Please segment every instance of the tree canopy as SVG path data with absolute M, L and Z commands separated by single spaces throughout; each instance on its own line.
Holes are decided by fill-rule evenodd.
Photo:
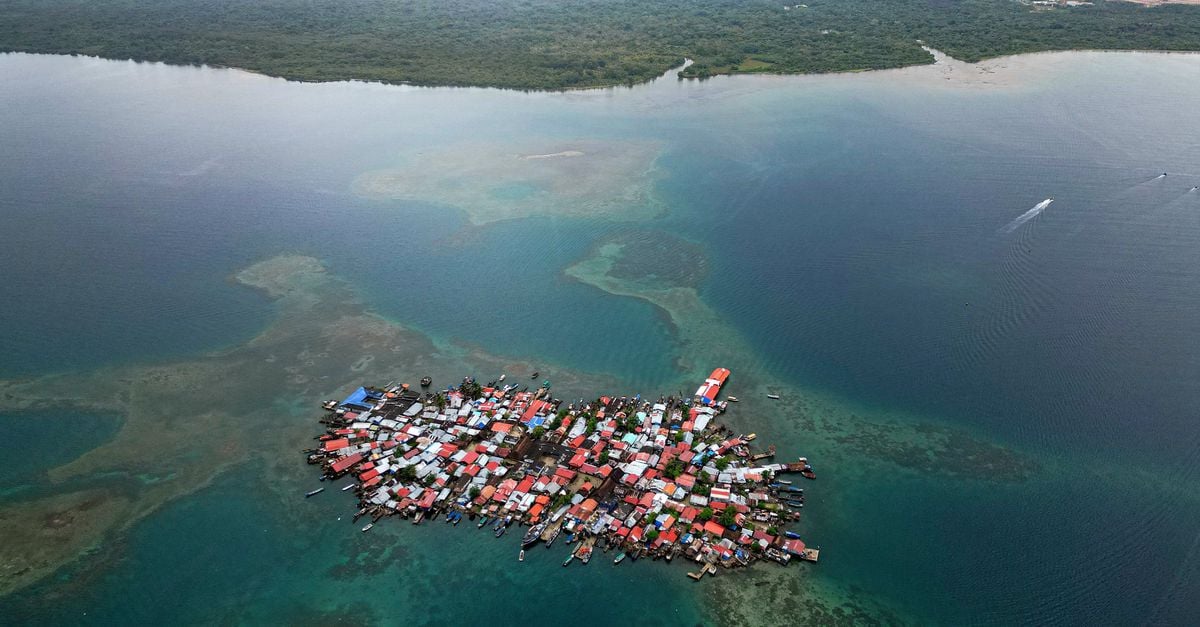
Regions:
M 1174 5 L 1149 8 L 1125 2 L 1097 1 L 1095 5 L 1045 7 L 1009 0 L 809 0 L 804 4 L 762 0 L 363 0 L 319 3 L 285 0 L 0 0 L 0 50 L 90 55 L 117 58 L 237 67 L 292 79 L 316 81 L 358 79 L 425 85 L 490 86 L 523 89 L 555 89 L 629 84 L 653 78 L 691 58 L 696 62 L 680 74 L 691 77 L 750 72 L 802 73 L 884 68 L 931 62 L 917 40 L 967 61 L 1014 53 L 1078 48 L 1200 50 L 1200 8 Z

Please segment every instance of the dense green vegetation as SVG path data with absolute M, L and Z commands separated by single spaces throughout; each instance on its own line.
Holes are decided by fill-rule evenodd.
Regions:
M 1154 8 L 1101 0 L 1094 6 L 1037 8 L 1011 0 L 812 0 L 786 8 L 781 0 L 505 0 L 191 0 L 0 0 L 0 50 L 88 55 L 238 67 L 299 80 L 363 79 L 431 85 L 484 85 L 526 89 L 549 89 L 624 84 L 650 79 L 691 57 L 696 62 L 682 74 L 695 77 L 732 72 L 821 72 L 883 68 L 930 62 L 916 39 L 964 60 L 1031 51 L 1081 48 L 1200 50 L 1200 7 L 1167 6 Z

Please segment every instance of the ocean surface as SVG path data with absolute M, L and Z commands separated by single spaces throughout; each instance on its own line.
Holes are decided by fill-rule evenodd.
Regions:
M 709 345 L 740 346 L 742 369 L 812 401 L 822 420 L 882 424 L 871 436 L 821 439 L 803 532 L 823 550 L 819 565 L 758 566 L 744 579 L 769 577 L 869 606 L 879 620 L 932 624 L 1194 624 L 1200 606 L 1200 189 L 1200 55 L 1064 53 L 894 71 L 812 77 L 731 77 L 562 94 L 287 82 L 238 71 L 51 56 L 0 54 L 0 381 L 176 362 L 245 344 L 273 322 L 273 301 L 230 279 L 239 269 L 283 253 L 314 256 L 361 294 L 370 311 L 427 336 L 447 353 L 479 352 L 613 380 L 616 393 L 672 394 L 721 364 L 703 362 Z M 387 523 L 360 534 L 351 497 L 335 490 L 305 501 L 318 473 L 295 458 L 248 457 L 218 471 L 204 487 L 160 501 L 106 531 L 92 549 L 0 602 L 0 624 L 312 623 L 547 624 L 578 619 L 597 624 L 715 624 L 729 619 L 718 607 L 735 597 L 766 625 L 791 622 L 779 597 L 721 596 L 742 573 L 693 584 L 680 563 L 596 564 L 563 572 L 558 546 L 518 565 L 515 546 L 463 525 Z M 687 278 L 723 323 L 685 348 L 670 317 L 649 300 L 612 295 L 562 273 L 602 243 L 649 232 L 700 246 L 705 266 Z M 35 410 L 0 413 L 11 464 L 0 472 L 0 512 L 45 495 L 121 480 L 107 475 L 58 480 L 46 473 L 117 436 L 120 415 L 43 403 Z M 737 424 L 796 455 L 810 452 L 807 429 L 786 406 L 761 402 L 735 407 Z M 963 454 L 954 473 L 915 460 L 924 450 L 870 444 L 893 430 L 952 433 L 947 455 Z M 562 169 L 532 180 L 503 157 L 552 159 L 577 145 L 614 157 L 589 169 Z M 317 397 L 275 400 L 289 433 L 320 433 Z M 1016 465 L 990 476 L 969 452 L 980 441 L 1012 455 Z M 436 182 L 363 194 L 361 178 L 375 171 Z M 672 257 L 644 234 L 626 253 L 653 262 Z M 325 391 L 331 396 L 370 381 L 348 371 Z M 274 434 L 249 430 L 237 437 L 251 449 Z M 735 367 L 730 394 L 752 394 Z

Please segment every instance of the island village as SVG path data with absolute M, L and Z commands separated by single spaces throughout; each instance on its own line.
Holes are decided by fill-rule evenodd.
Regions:
M 368 532 L 385 517 L 407 518 L 415 524 L 436 519 L 457 527 L 465 518 L 470 526 L 500 538 L 514 525 L 522 537 L 518 559 L 525 560 L 525 550 L 537 544 L 569 546 L 563 566 L 589 563 L 597 550 L 612 554 L 613 565 L 645 557 L 670 561 L 677 556 L 698 563 L 699 571 L 686 573 L 697 580 L 722 568 L 744 567 L 764 558 L 786 565 L 794 558 L 816 562 L 819 554 L 786 526 L 800 518 L 805 491 L 787 477 L 816 478 L 805 457 L 791 463 L 774 463 L 774 445 L 757 454 L 750 449 L 756 434 L 733 434 L 716 420 L 737 397 L 717 398 L 731 372 L 718 367 L 690 399 L 603 396 L 591 402 L 566 403 L 551 396 L 549 381 L 523 386 L 500 379 L 481 386 L 472 377 L 439 393 L 417 392 L 406 384 L 359 388 L 342 401 L 325 401 L 327 431 L 307 454 L 309 463 L 323 467 L 322 481 L 351 478 L 341 491 L 354 491 L 360 502 L 355 519 L 369 519 L 361 531 Z M 326 490 L 319 488 L 306 493 L 310 497 Z M 427 376 L 420 387 L 432 385 Z

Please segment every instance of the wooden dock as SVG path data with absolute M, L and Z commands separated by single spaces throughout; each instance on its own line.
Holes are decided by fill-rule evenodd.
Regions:
M 774 457 L 776 453 L 776 448 L 774 445 L 770 445 L 766 451 L 762 453 L 755 455 L 750 458 L 751 461 L 757 461 Z
M 819 548 L 815 549 L 811 548 L 805 548 L 800 557 L 804 560 L 812 562 L 817 562 L 819 557 Z
M 694 580 L 698 581 L 706 574 L 716 575 L 716 567 L 712 564 L 707 564 L 698 572 L 688 572 L 686 575 Z

